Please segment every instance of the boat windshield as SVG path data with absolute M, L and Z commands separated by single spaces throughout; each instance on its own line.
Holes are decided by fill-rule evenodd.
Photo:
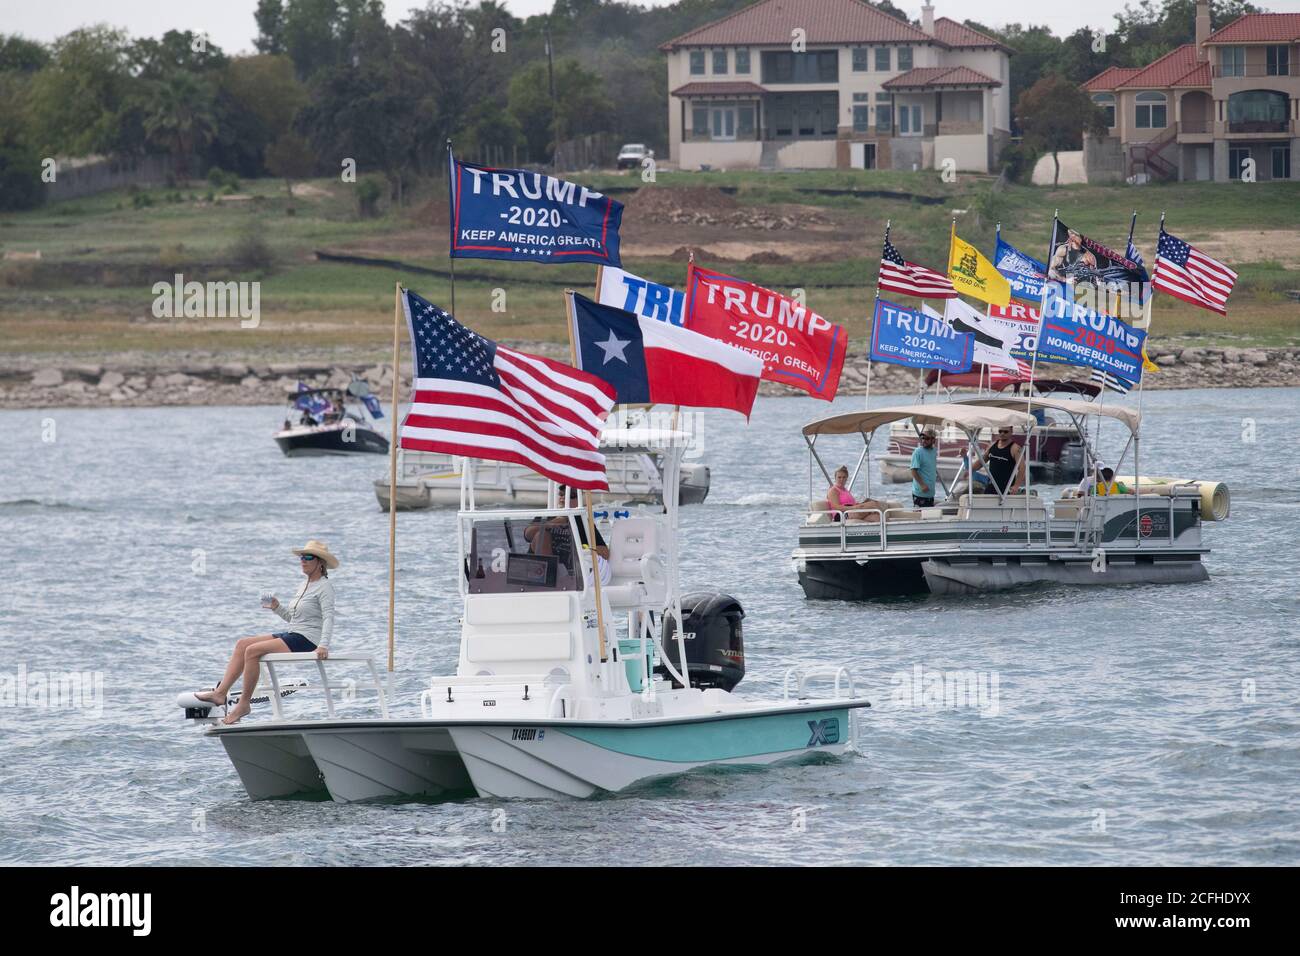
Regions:
M 569 520 L 565 515 L 533 518 L 485 518 L 472 521 L 470 547 L 465 567 L 470 593 L 512 593 L 546 591 L 582 591 L 582 576 Z

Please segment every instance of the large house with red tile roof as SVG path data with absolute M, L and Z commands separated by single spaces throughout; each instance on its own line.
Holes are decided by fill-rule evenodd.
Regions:
M 1141 173 L 1156 179 L 1228 181 L 1241 178 L 1253 159 L 1254 178 L 1260 181 L 1300 177 L 1300 13 L 1245 14 L 1217 31 L 1211 31 L 1209 0 L 1199 0 L 1196 10 L 1195 39 L 1142 68 L 1109 68 L 1083 85 L 1109 117 L 1110 129 L 1106 137 L 1084 136 L 1085 164 L 1089 182 L 1119 181 Z
M 670 156 L 680 168 L 868 168 L 898 169 L 941 168 L 950 159 L 958 170 L 989 172 L 1010 135 L 1009 49 L 997 40 L 948 18 L 934 18 L 934 8 L 926 1 L 918 27 L 857 0 L 762 0 L 663 44 L 668 66 Z

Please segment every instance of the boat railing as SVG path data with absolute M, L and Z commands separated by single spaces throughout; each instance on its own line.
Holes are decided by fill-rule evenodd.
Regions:
M 356 684 L 352 679 L 330 682 L 329 667 L 349 663 L 367 665 L 370 677 L 370 687 L 374 690 L 381 717 L 389 717 L 387 693 L 373 658 L 365 655 L 333 655 L 324 659 L 318 658 L 314 652 L 286 652 L 263 655 L 262 659 L 272 690 L 270 700 L 275 720 L 284 720 L 281 689 L 276 665 L 315 665 L 320 679 L 319 690 L 323 693 L 327 714 L 331 718 L 336 717 L 334 691 L 342 691 L 345 695 L 354 692 Z M 308 686 L 296 688 L 299 694 L 315 689 Z
M 802 700 L 809 698 L 807 687 L 810 682 L 818 680 L 834 680 L 834 699 L 857 699 L 856 686 L 851 672 L 846 666 L 826 665 L 796 665 L 786 670 L 783 680 L 783 700 L 791 700 L 791 682 L 795 687 L 795 699 Z M 843 691 L 847 689 L 847 697 Z
M 795 700 L 809 700 L 808 686 L 810 682 L 821 680 L 833 680 L 834 700 L 857 700 L 856 687 L 851 671 L 846 666 L 826 665 L 797 665 L 786 670 L 783 680 L 783 699 L 789 702 L 792 680 L 795 686 Z M 854 751 L 859 751 L 858 725 L 854 714 L 850 711 L 848 718 L 851 744 Z M 843 692 L 847 689 L 847 695 Z

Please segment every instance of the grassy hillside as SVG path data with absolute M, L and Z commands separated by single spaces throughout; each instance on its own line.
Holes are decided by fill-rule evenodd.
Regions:
M 238 194 L 207 200 L 207 187 L 106 193 L 0 219 L 0 356 L 182 350 L 293 356 L 342 348 L 381 355 L 391 339 L 393 283 L 397 280 L 450 307 L 444 186 L 435 182 L 409 206 L 374 219 L 358 219 L 351 186 L 329 180 L 302 184 L 290 200 L 281 181 L 245 182 Z M 995 223 L 1001 220 L 1004 238 L 1042 259 L 1054 208 L 1072 226 L 1122 249 L 1132 209 L 1139 210 L 1137 243 L 1150 263 L 1160 211 L 1168 211 L 1168 228 L 1222 258 L 1242 274 L 1226 319 L 1162 298 L 1154 314 L 1154 337 L 1257 344 L 1300 344 L 1300 305 L 1283 294 L 1300 286 L 1300 183 L 1192 184 L 1141 187 L 992 188 L 992 180 L 968 175 L 946 185 L 933 173 L 821 171 L 802 173 L 661 173 L 650 189 L 716 186 L 740 212 L 780 209 L 797 223 L 782 230 L 650 222 L 637 213 L 638 176 L 601 173 L 573 177 L 630 201 L 623 227 L 625 268 L 655 279 L 680 285 L 686 266 L 677 246 L 698 245 L 704 263 L 778 289 L 804 287 L 811 306 L 863 337 L 885 221 L 892 220 L 894 241 L 909 258 L 942 269 L 954 210 L 960 234 L 991 253 Z M 456 307 L 459 318 L 494 338 L 562 340 L 561 289 L 590 289 L 594 268 L 461 260 L 457 265 Z M 195 280 L 261 279 L 261 327 L 242 331 L 234 320 L 154 319 L 152 284 L 179 272 Z M 731 239 L 787 251 L 758 261 L 709 261 L 708 249 Z M 317 261 L 316 250 L 397 261 L 416 268 L 390 268 Z

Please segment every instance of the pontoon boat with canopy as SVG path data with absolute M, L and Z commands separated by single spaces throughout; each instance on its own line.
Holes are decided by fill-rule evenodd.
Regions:
M 1206 579 L 1201 523 L 1227 518 L 1227 491 L 1218 483 L 1142 478 L 1129 494 L 1064 496 L 1050 503 L 1042 500 L 1028 475 L 1022 491 L 1012 495 L 992 481 L 983 495 L 964 492 L 966 466 L 946 484 L 934 507 L 916 509 L 895 501 L 881 501 L 881 506 L 851 509 L 859 520 L 838 520 L 814 489 L 814 463 L 829 485 L 832 480 L 817 443 L 824 436 L 858 435 L 863 443 L 849 486 L 865 472 L 866 498 L 870 499 L 869 451 L 875 430 L 905 421 L 919 434 L 923 426 L 952 426 L 966 436 L 968 450 L 973 450 L 981 430 L 1008 427 L 1030 438 L 1040 425 L 1031 408 L 1049 409 L 1070 417 L 1082 438 L 1092 472 L 1098 457 L 1087 441 L 1086 420 L 1091 416 L 1104 416 L 1125 423 L 1130 434 L 1118 467 L 1131 447 L 1137 464 L 1139 415 L 1132 409 L 1067 399 L 1006 397 L 956 403 L 909 405 L 838 414 L 807 424 L 802 431 L 810 452 L 809 493 L 811 500 L 792 559 L 806 597 L 856 599 L 916 593 L 961 594 L 1046 582 L 1092 585 L 1197 581 Z

